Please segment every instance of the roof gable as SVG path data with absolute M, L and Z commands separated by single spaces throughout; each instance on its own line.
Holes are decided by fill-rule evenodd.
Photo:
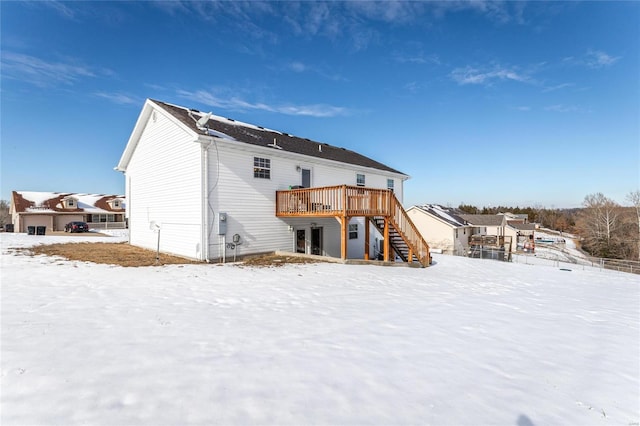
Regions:
M 150 103 L 169 113 L 178 122 L 195 135 L 204 135 L 261 147 L 278 149 L 284 151 L 327 160 L 376 169 L 396 174 L 407 175 L 375 160 L 353 151 L 325 143 L 318 142 L 281 132 L 219 116 L 211 115 L 205 127 L 200 127 L 195 123 L 204 115 L 199 111 L 178 106 L 154 100 L 148 100 L 145 106 Z M 124 170 L 119 163 L 118 169 Z

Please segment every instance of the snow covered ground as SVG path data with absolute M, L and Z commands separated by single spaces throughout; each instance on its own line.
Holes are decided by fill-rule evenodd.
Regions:
M 35 236 L 0 234 L 2 247 L 1 340 L 1 425 L 87 425 L 292 424 L 573 425 L 637 425 L 640 421 L 640 284 L 636 275 L 587 268 L 564 271 L 559 268 L 435 255 L 433 267 L 424 269 L 322 264 L 259 268 L 230 265 L 200 265 L 128 268 L 21 255 L 9 248 L 68 239 L 98 241 L 99 237 Z M 103 237 L 108 241 L 119 241 L 123 237 Z

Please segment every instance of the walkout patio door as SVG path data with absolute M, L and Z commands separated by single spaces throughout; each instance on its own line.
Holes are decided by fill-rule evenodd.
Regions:
M 300 229 L 296 230 L 296 253 L 306 253 L 306 233 L 305 229 Z
M 322 233 L 323 228 L 321 227 L 311 228 L 311 254 L 318 255 L 322 255 L 323 248 L 322 247 L 322 237 L 323 231 Z

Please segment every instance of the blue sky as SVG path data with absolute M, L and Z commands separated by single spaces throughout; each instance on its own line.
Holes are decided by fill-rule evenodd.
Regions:
M 599 192 L 623 204 L 626 194 L 640 186 L 640 2 L 632 2 L 238 2 L 1 2 L 1 199 L 9 199 L 11 190 L 107 193 L 124 193 L 124 177 L 114 170 L 146 97 L 206 111 L 361 152 L 413 177 L 405 183 L 405 205 L 420 203 L 578 207 L 587 194 Z

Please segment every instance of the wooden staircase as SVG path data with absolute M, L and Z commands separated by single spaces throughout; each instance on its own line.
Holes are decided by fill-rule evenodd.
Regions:
M 342 186 L 295 189 L 280 191 L 276 191 L 276 217 L 326 217 L 333 216 L 340 220 L 343 225 L 343 254 L 346 243 L 345 238 L 348 220 L 353 217 L 365 217 L 369 221 L 379 230 L 388 246 L 383 249 L 384 260 L 392 261 L 394 257 L 390 253 L 389 247 L 404 261 L 410 263 L 417 263 L 425 268 L 431 264 L 431 258 L 428 245 L 411 220 L 393 192 L 390 190 L 341 185 Z M 366 253 L 368 253 L 368 241 L 366 243 Z
M 431 258 L 428 245 L 422 237 L 402 206 L 393 193 L 391 193 L 390 214 L 386 216 L 376 216 L 369 218 L 370 220 L 383 236 L 395 253 L 405 262 L 412 263 L 416 262 L 425 268 L 431 264 Z M 388 222 L 388 229 L 385 233 L 385 222 Z
M 412 259 L 409 261 L 410 252 L 410 248 L 408 243 L 403 238 L 396 228 L 392 226 L 389 230 L 389 244 L 396 254 L 405 262 L 419 262 L 418 258 L 412 255 Z M 384 232 L 384 227 L 385 217 L 375 217 L 370 219 L 371 223 L 378 229 L 382 235 Z

